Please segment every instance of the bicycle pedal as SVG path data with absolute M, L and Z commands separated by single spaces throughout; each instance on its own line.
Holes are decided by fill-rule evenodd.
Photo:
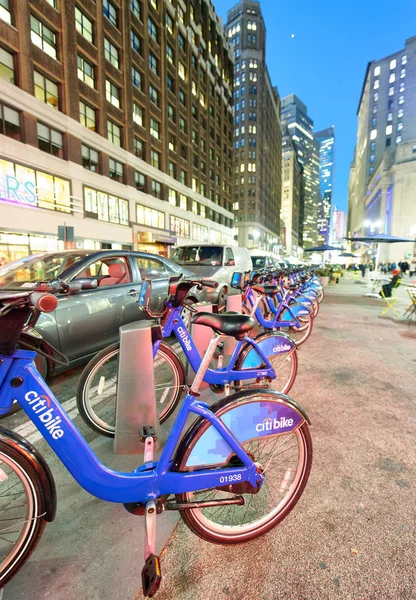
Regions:
M 152 554 L 147 558 L 144 566 L 142 570 L 142 583 L 143 595 L 150 598 L 154 596 L 158 589 L 159 589 L 162 577 L 161 574 L 160 560 L 159 556 Z
M 147 425 L 140 427 L 139 432 L 139 440 L 144 443 L 148 437 L 152 437 L 154 442 L 158 441 L 157 440 L 156 429 L 152 426 L 145 426 Z

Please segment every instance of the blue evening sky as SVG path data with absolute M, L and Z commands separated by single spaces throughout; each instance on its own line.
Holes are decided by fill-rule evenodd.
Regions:
M 357 119 L 356 114 L 367 63 L 372 60 L 379 59 L 403 48 L 405 39 L 416 34 L 416 2 L 412 0 L 350 0 L 346 2 L 339 0 L 299 0 L 295 2 L 276 0 L 260 0 L 261 7 L 267 30 L 267 42 L 266 59 L 273 85 L 277 85 L 281 97 L 294 92 L 307 106 L 308 113 L 314 122 L 316 131 L 334 125 L 336 140 L 334 202 L 345 211 L 347 207 L 349 169 L 356 139 Z M 214 0 L 217 13 L 226 21 L 227 11 L 237 3 L 233 0 Z

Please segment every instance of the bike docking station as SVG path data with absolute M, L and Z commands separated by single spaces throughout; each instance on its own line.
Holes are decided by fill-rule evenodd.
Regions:
M 151 462 L 153 457 L 149 459 L 149 455 L 152 445 L 152 453 L 157 450 L 157 440 L 159 436 L 159 422 L 156 403 L 154 372 L 153 341 L 154 337 L 160 330 L 159 326 L 154 326 L 148 321 L 138 321 L 120 327 L 120 349 L 119 358 L 114 449 L 115 454 L 144 454 L 145 462 Z M 148 437 L 153 441 L 149 444 L 145 441 Z

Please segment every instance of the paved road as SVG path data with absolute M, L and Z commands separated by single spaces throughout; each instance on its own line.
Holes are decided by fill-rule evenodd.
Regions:
M 363 297 L 362 285 L 343 280 L 339 286 L 331 289 L 321 307 L 312 336 L 300 351 L 298 378 L 290 394 L 307 409 L 313 425 L 314 461 L 309 482 L 298 505 L 280 526 L 263 538 L 241 546 L 227 547 L 211 545 L 192 535 L 180 521 L 163 552 L 162 565 L 164 580 L 157 600 L 395 600 L 416 598 L 416 463 L 415 440 L 416 418 L 416 329 L 378 318 L 383 301 Z

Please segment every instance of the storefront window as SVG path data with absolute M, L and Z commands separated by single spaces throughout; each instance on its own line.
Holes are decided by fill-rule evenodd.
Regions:
M 146 225 L 150 227 L 161 229 L 165 229 L 165 214 L 162 212 L 136 203 L 136 215 L 137 223 Z
M 208 242 L 208 228 L 202 225 L 195 223 L 193 223 L 192 230 L 192 238 L 195 240 L 203 242 Z
M 84 198 L 85 210 L 88 217 L 96 218 L 99 220 L 126 225 L 129 225 L 129 218 L 128 201 L 100 191 L 85 187 L 84 190 Z
M 171 231 L 176 233 L 179 237 L 190 238 L 190 222 L 184 219 L 179 218 L 171 215 L 170 220 L 170 225 Z
M 70 182 L 64 179 L 18 164 L 4 160 L 0 160 L 0 201 L 4 201 L 29 206 L 70 213 L 71 211 L 71 193 Z

